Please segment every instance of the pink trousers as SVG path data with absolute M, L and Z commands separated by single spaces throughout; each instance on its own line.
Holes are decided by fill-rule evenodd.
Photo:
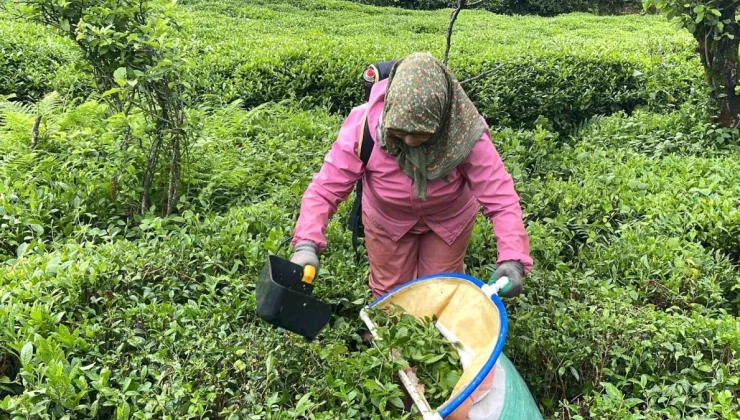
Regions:
M 450 245 L 437 235 L 422 221 L 418 223 L 402 238 L 395 242 L 366 217 L 364 219 L 365 245 L 367 249 L 370 268 L 369 284 L 375 299 L 400 285 L 424 276 L 446 272 L 464 273 L 464 259 L 473 229 L 475 220 L 471 221 L 455 242 Z

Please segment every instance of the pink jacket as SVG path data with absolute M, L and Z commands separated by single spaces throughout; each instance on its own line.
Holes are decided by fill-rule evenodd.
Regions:
M 422 201 L 415 196 L 412 181 L 400 168 L 394 157 L 381 150 L 376 137 L 376 131 L 383 104 L 387 79 L 374 85 L 368 102 L 353 109 L 341 127 L 337 139 L 326 156 L 320 172 L 314 176 L 302 199 L 300 214 L 294 232 L 293 244 L 304 241 L 314 242 L 322 252 L 327 246 L 325 234 L 328 223 L 340 203 L 348 198 L 357 180 L 363 177 L 363 190 L 362 205 L 366 223 L 371 222 L 395 241 L 404 236 L 421 218 L 437 234 L 451 244 L 468 224 L 475 218 L 480 208 L 492 222 L 497 242 L 498 254 L 497 262 L 515 260 L 522 263 L 526 272 L 530 272 L 533 262 L 529 254 L 529 240 L 523 225 L 521 206 L 512 180 L 493 145 L 487 130 L 472 150 L 468 158 L 449 175 L 448 180 L 429 181 L 427 185 L 427 201 Z M 370 132 L 375 144 L 368 165 L 364 168 L 358 154 L 365 118 L 369 121 Z

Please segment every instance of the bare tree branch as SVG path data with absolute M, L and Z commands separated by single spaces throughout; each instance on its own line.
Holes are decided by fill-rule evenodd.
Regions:
M 476 76 L 472 77 L 471 77 L 460 82 L 461 85 L 470 82 L 477 80 L 485 76 L 495 72 L 503 67 L 503 64 L 499 64 L 499 65 L 492 69 L 487 70 Z
M 710 32 L 708 29 L 705 35 L 705 37 L 704 46 L 705 44 L 705 54 L 706 64 L 707 68 L 711 68 L 712 64 L 709 55 L 709 49 L 710 51 L 709 44 L 709 38 Z
M 483 2 L 483 0 L 474 0 L 469 2 L 466 0 L 459 0 L 458 6 L 451 14 L 447 34 L 446 45 L 443 63 L 447 66 L 449 61 L 449 53 L 451 46 L 451 42 L 453 27 L 461 10 L 467 7 L 475 6 Z M 476 76 L 472 77 L 460 82 L 461 85 L 481 78 L 496 71 L 504 65 L 501 64 L 493 69 L 488 70 Z
M 39 134 L 39 129 L 42 118 L 42 115 L 38 115 L 35 120 L 32 128 L 31 139 L 31 148 L 35 150 L 36 146 Z
M 459 0 L 458 7 L 452 12 L 448 29 L 446 41 L 446 46 L 443 63 L 446 67 L 448 65 L 449 57 L 449 53 L 451 45 L 451 40 L 453 28 L 455 22 L 460 12 L 466 5 L 466 0 Z

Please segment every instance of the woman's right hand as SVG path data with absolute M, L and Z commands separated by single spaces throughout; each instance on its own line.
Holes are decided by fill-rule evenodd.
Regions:
M 300 242 L 295 245 L 294 253 L 290 261 L 302 267 L 309 265 L 315 267 L 317 274 L 319 270 L 319 262 L 318 249 L 317 245 L 311 242 Z
M 499 296 L 509 298 L 519 296 L 523 290 L 522 279 L 524 275 L 524 269 L 521 263 L 517 261 L 505 261 L 498 266 L 488 282 L 489 284 L 493 284 L 500 278 L 506 276 L 509 280 L 509 284 L 499 292 Z

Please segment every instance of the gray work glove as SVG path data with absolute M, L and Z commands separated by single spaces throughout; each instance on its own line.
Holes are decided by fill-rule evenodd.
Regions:
M 500 277 L 508 277 L 509 283 L 499 291 L 499 296 L 508 298 L 520 295 L 523 289 L 522 280 L 524 273 L 524 267 L 517 261 L 506 261 L 498 265 L 488 282 L 488 284 L 494 284 Z
M 311 242 L 301 242 L 296 244 L 293 255 L 290 261 L 302 267 L 309 265 L 315 267 L 317 275 L 319 270 L 319 262 L 318 249 L 317 245 Z

